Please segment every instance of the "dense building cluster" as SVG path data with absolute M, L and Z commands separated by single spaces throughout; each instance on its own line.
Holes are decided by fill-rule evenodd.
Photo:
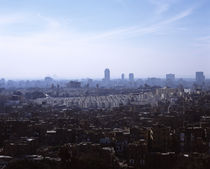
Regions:
M 186 87 L 182 86 L 172 87 L 151 86 L 147 85 L 130 88 L 111 88 L 97 87 L 93 88 L 85 86 L 81 87 L 78 82 L 68 82 L 66 86 L 57 86 L 53 83 L 48 85 L 50 87 L 28 88 L 2 88 L 0 91 L 0 168 L 9 169 L 29 168 L 76 169 L 127 169 L 131 168 L 138 169 L 178 169 L 187 168 L 205 169 L 210 168 L 210 92 L 206 86 L 202 83 L 196 86 Z M 169 83 L 173 83 L 174 79 L 174 75 L 170 73 L 167 77 Z M 105 72 L 106 81 L 110 80 L 110 73 L 107 69 Z M 52 79 L 47 78 L 46 80 L 52 82 Z M 197 76 L 201 76 L 199 72 Z

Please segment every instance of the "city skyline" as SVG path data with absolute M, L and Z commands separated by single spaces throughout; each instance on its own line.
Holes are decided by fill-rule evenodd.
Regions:
M 144 169 L 210 169 L 210 18 L 210 0 L 0 0 L 0 169 Z
M 121 74 L 117 76 L 113 76 L 112 73 L 112 72 L 109 68 L 105 68 L 103 74 L 101 77 L 94 78 L 88 77 L 83 78 L 83 77 L 74 78 L 68 77 L 59 77 L 55 75 L 49 76 L 51 75 L 47 75 L 43 77 L 33 78 L 34 77 L 26 78 L 9 78 L 1 77 L 0 80 L 2 79 L 9 80 L 42 80 L 47 78 L 51 78 L 55 80 L 68 80 L 66 79 L 77 80 L 89 79 L 96 80 L 101 80 L 105 82 L 108 82 L 112 80 L 126 80 L 131 81 L 141 79 L 148 79 L 153 78 L 169 80 L 169 79 L 173 79 L 172 81 L 176 79 L 189 79 L 197 81 L 198 76 L 202 76 L 198 78 L 202 78 L 203 75 L 204 80 L 209 80 L 210 78 L 206 76 L 205 72 L 199 71 L 194 72 L 194 75 L 192 76 L 182 76 L 171 73 L 168 73 L 160 76 L 156 76 L 140 77 L 136 76 L 135 72 L 125 73 L 121 73 Z M 131 80 L 132 79 L 134 80 Z
M 131 72 L 135 72 L 135 77 L 143 78 L 150 77 L 163 77 L 168 73 L 174 73 L 178 77 L 183 77 L 194 78 L 194 72 L 199 71 L 205 72 L 206 79 L 210 77 L 210 69 L 209 65 L 210 61 L 210 21 L 206 18 L 210 18 L 210 12 L 208 8 L 210 2 L 207 0 L 196 1 L 178 0 L 162 0 L 158 1 L 150 0 L 108 0 L 104 1 L 90 0 L 82 0 L 76 1 L 70 0 L 38 1 L 33 0 L 29 1 L 23 0 L 18 1 L 12 0 L 8 1 L 0 0 L 0 57 L 1 61 L 0 70 L 0 77 L 11 79 L 41 78 L 55 75 L 59 78 L 102 78 L 104 67 L 109 67 L 112 72 L 112 78 L 118 78 L 124 71 L 126 76 Z

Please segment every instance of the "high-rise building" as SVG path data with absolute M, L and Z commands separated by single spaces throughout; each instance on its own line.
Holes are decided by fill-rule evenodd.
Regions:
M 201 84 L 205 82 L 205 77 L 203 72 L 196 72 L 196 82 L 197 84 Z
M 106 82 L 110 81 L 110 71 L 107 67 L 107 69 L 105 69 L 104 74 L 104 79 Z
M 123 72 L 121 75 L 121 80 L 125 80 L 125 74 Z
M 134 81 L 134 73 L 129 73 L 129 81 Z

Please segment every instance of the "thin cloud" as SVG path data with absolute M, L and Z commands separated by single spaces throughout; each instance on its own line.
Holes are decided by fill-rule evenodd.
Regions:
M 21 16 L 23 15 L 15 14 L 11 14 L 13 15 L 10 14 L 8 15 L 0 15 L 0 25 L 3 26 L 14 24 L 21 23 L 25 21 L 25 17 Z
M 175 22 L 184 18 L 192 14 L 192 13 L 194 9 L 195 8 L 190 8 L 188 9 L 184 11 L 183 11 L 177 15 L 171 18 L 169 18 L 169 19 L 164 21 L 160 23 L 161 25 L 168 24 Z
M 84 43 L 98 41 L 103 41 L 109 39 L 114 39 L 116 40 L 136 37 L 137 36 L 141 36 L 150 34 L 157 33 L 161 34 L 161 30 L 165 34 L 168 31 L 165 31 L 168 27 L 170 25 L 192 14 L 194 8 L 191 8 L 181 12 L 177 15 L 154 24 L 143 27 L 138 26 L 133 26 L 107 31 L 100 33 L 101 32 L 95 33 L 97 32 L 91 33 L 83 32 L 83 33 L 75 31 L 74 31 L 66 26 L 66 23 L 61 20 L 44 16 L 40 14 L 33 15 L 21 15 L 15 18 L 9 16 L 7 17 L 1 17 L 0 15 L 0 23 L 6 25 L 9 23 L 14 23 L 12 24 L 23 22 L 30 24 L 30 22 L 32 22 L 31 18 L 33 18 L 33 22 L 36 24 L 42 25 L 42 27 L 40 31 L 33 30 L 25 35 L 24 34 L 23 38 L 28 37 L 27 39 L 31 39 L 29 38 L 36 39 L 43 39 L 42 42 L 43 42 L 47 41 L 44 39 L 49 39 L 53 40 L 55 38 L 58 43 L 63 41 L 66 42 L 73 43 L 71 42 L 80 43 Z M 7 39 L 13 38 L 9 35 L 5 34 L 3 35 L 7 37 Z M 6 20 L 6 19 L 1 22 L 1 18 L 12 18 Z M 22 35 L 21 33 L 20 37 L 20 39 Z M 13 16 L 15 15 L 10 15 Z
M 198 38 L 198 40 L 203 41 L 207 41 L 205 40 L 210 41 L 210 36 L 206 36 Z
M 196 41 L 195 46 L 200 47 L 205 47 L 209 48 L 210 46 L 210 36 L 202 36 L 204 37 L 200 37 L 196 39 Z
M 128 0 L 115 0 L 116 2 L 123 6 L 125 6 L 126 5 L 126 1 Z
M 173 45 L 169 44 L 171 48 L 165 47 L 164 44 L 153 42 L 153 38 L 153 34 L 171 33 L 172 30 L 181 31 L 185 31 L 177 28 L 186 26 L 183 24 L 177 24 L 192 14 L 195 8 L 190 8 L 170 17 L 165 15 L 158 18 L 165 18 L 152 24 L 141 26 L 136 23 L 132 26 L 116 28 L 109 31 L 95 32 L 82 31 L 76 30 L 76 27 L 67 23 L 60 18 L 48 17 L 42 15 L 32 14 L 23 14 L 19 17 L 12 15 L 0 15 L 1 29 L 7 29 L 8 24 L 13 31 L 4 32 L 0 32 L 0 53 L 2 62 L 1 69 L 2 75 L 31 77 L 32 76 L 43 76 L 50 72 L 67 77 L 72 76 L 78 72 L 78 76 L 86 77 L 88 72 L 95 77 L 101 77 L 100 70 L 108 65 L 112 69 L 119 67 L 128 72 L 139 71 L 139 67 L 146 72 L 155 73 L 157 69 L 163 72 L 170 70 L 177 71 L 177 65 L 181 66 L 179 62 L 182 58 L 182 68 L 179 73 L 186 70 L 186 62 L 192 61 L 192 65 L 198 65 L 188 70 L 200 69 L 199 64 L 200 60 L 194 52 L 196 48 L 184 51 L 182 51 L 183 46 L 180 44 Z M 152 42 L 148 44 L 143 42 L 135 43 L 135 41 L 127 41 L 125 39 L 138 37 L 148 35 L 148 41 Z M 10 25 L 17 23 L 17 27 L 21 25 L 32 27 L 28 32 L 19 33 L 22 26 L 16 29 L 16 25 Z M 166 60 L 168 67 L 163 66 L 163 63 L 153 64 L 161 60 Z M 208 42 L 209 37 L 202 37 L 199 42 L 203 41 Z M 208 66 L 206 62 L 200 64 L 207 69 Z M 14 69 L 8 71 L 8 65 Z M 15 37 L 12 32 L 18 33 Z M 183 29 L 191 29 L 189 26 Z M 185 44 L 190 41 L 184 41 Z M 194 59 L 190 58 L 194 55 Z M 173 38 L 169 40 L 174 41 Z M 199 49 L 197 51 L 204 51 Z
M 179 0 L 148 0 L 150 3 L 156 7 L 156 14 L 162 14 L 168 11 L 172 5 L 179 2 Z
M 154 4 L 156 8 L 156 12 L 157 14 L 161 14 L 167 11 L 168 11 L 168 10 L 170 7 L 170 3 L 168 2 L 158 1 L 160 0 L 156 1 L 158 0 L 149 0 L 149 1 L 153 6 Z
M 190 8 L 186 10 L 181 12 L 177 15 L 174 16 L 170 18 L 159 22 L 145 27 L 141 27 L 137 26 L 129 27 L 125 28 L 117 29 L 102 33 L 92 37 L 92 39 L 109 38 L 115 37 L 118 36 L 124 36 L 124 37 L 136 35 L 144 35 L 154 33 L 161 31 L 161 29 L 165 28 L 169 25 L 174 23 L 187 17 L 193 13 L 194 8 Z

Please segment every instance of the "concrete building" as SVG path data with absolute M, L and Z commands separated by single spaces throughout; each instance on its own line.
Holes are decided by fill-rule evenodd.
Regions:
M 205 81 L 205 77 L 203 72 L 196 72 L 196 83 L 199 84 L 203 84 Z
M 104 74 L 104 80 L 107 82 L 111 81 L 110 80 L 110 71 L 107 67 L 107 69 L 105 69 Z
M 129 81 L 132 81 L 130 82 L 134 81 L 134 73 L 129 73 Z
M 123 72 L 121 75 L 121 80 L 123 80 L 124 82 L 125 78 L 125 74 Z

